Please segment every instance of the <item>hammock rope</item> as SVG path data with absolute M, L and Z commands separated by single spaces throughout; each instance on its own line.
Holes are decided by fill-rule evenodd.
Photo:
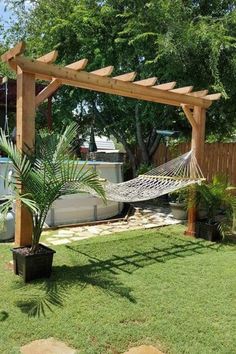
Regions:
M 147 200 L 156 198 L 165 194 L 171 193 L 177 190 L 197 183 L 200 184 L 204 177 L 195 157 L 193 152 L 191 151 L 176 158 L 133 179 L 126 182 L 118 183 L 112 183 L 107 180 L 104 184 L 107 200 L 121 202 L 134 202 Z

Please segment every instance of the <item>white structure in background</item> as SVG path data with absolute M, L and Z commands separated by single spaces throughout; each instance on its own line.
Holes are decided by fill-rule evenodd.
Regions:
M 55 201 L 47 216 L 46 223 L 49 226 L 53 226 L 73 224 L 81 222 L 93 221 L 106 219 L 114 217 L 122 211 L 123 204 L 118 202 L 112 202 L 108 201 L 105 205 L 102 200 L 87 193 L 82 193 L 73 195 L 64 196 Z M 115 162 L 108 162 L 88 161 L 86 167 L 95 169 L 101 177 L 113 182 L 118 183 L 123 181 L 123 174 L 122 167 L 123 163 Z M 81 161 L 80 164 L 83 165 L 85 161 Z
M 111 218 L 115 216 L 121 212 L 123 207 L 123 203 L 107 201 L 105 205 L 102 200 L 87 193 L 65 196 L 58 199 L 50 210 L 45 223 L 49 226 L 55 226 L 71 224 L 82 222 L 101 220 Z M 123 163 L 119 162 L 91 161 L 87 161 L 86 168 L 92 168 L 97 171 L 100 176 L 112 182 L 118 183 L 123 181 Z M 115 146 L 113 141 L 104 136 L 95 136 L 95 140 L 97 147 L 97 152 L 101 152 L 112 153 L 119 151 L 115 150 Z M 81 152 L 85 153 L 89 153 L 89 137 L 81 147 Z M 80 164 L 83 165 L 85 161 L 81 161 Z
M 102 200 L 87 193 L 82 193 L 73 195 L 65 196 L 56 200 L 49 212 L 45 223 L 49 226 L 67 225 L 75 223 L 99 220 L 110 218 L 120 213 L 123 207 L 122 203 L 108 201 L 105 205 Z M 123 176 L 122 163 L 116 162 L 108 162 L 88 161 L 86 167 L 87 168 L 92 168 L 98 172 L 101 177 L 115 183 L 123 182 Z M 11 169 L 11 164 L 7 158 L 0 158 L 0 197 L 12 192 L 4 182 L 5 177 Z M 0 233 L 0 239 L 11 239 L 14 233 L 11 227 L 11 235 L 7 235 L 8 225 L 4 232 Z M 79 164 L 84 166 L 84 161 L 80 161 Z M 12 215 L 9 214 L 9 219 L 13 219 Z
M 8 183 L 5 183 L 5 179 L 10 179 L 12 174 L 12 170 L 8 158 L 0 158 L 0 199 L 7 195 L 12 194 L 12 190 L 8 187 Z M 15 214 L 13 210 L 10 210 L 7 214 L 6 218 L 3 225 L 1 226 L 0 231 L 0 241 L 5 241 L 10 240 L 14 238 L 15 228 Z M 1 215 L 0 213 L 0 217 L 1 219 Z
M 97 147 L 97 151 L 100 152 L 107 152 L 111 151 L 113 152 L 117 151 L 118 153 L 118 150 L 115 150 L 115 146 L 113 141 L 108 138 L 104 136 L 95 136 L 95 142 Z M 89 147 L 89 138 L 82 144 L 81 148 L 84 150 L 88 151 Z

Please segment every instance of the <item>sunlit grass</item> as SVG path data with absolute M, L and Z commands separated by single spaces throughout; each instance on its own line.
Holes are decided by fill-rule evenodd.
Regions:
M 224 246 L 182 236 L 184 229 L 182 225 L 154 230 L 140 230 L 86 240 L 68 245 L 53 247 L 57 252 L 55 257 L 53 275 L 49 281 L 41 280 L 25 285 L 20 278 L 13 275 L 6 265 L 11 258 L 9 245 L 0 245 L 0 264 L 1 286 L 0 309 L 0 353 L 19 353 L 20 346 L 36 339 L 54 337 L 64 341 L 68 344 L 86 354 L 122 353 L 130 346 L 143 343 L 152 344 L 169 353 L 185 353 L 196 354 L 211 353 L 234 354 L 236 345 L 236 272 L 236 261 L 235 246 L 231 245 Z

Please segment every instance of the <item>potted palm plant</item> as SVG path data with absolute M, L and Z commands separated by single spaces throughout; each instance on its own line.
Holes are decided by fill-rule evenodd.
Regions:
M 230 187 L 228 183 L 226 178 L 222 176 L 214 176 L 211 183 L 203 183 L 197 187 L 197 204 L 203 206 L 206 211 L 206 219 L 203 221 L 198 221 L 196 225 L 196 236 L 199 237 L 204 238 L 210 241 L 221 241 L 224 235 L 224 231 L 230 223 L 232 223 L 235 208 L 236 204 L 236 197 L 230 193 Z
M 0 149 L 7 154 L 13 165 L 14 170 L 12 178 L 9 183 L 13 191 L 12 195 L 3 197 L 7 199 L 0 206 L 0 213 L 5 216 L 13 202 L 20 201 L 27 208 L 31 217 L 33 226 L 32 237 L 32 244 L 26 247 L 18 247 L 13 249 L 13 257 L 15 273 L 23 276 L 25 282 L 37 278 L 50 276 L 54 251 L 39 243 L 46 217 L 49 210 L 53 202 L 58 198 L 64 195 L 72 194 L 92 190 L 105 201 L 105 195 L 104 190 L 97 174 L 94 170 L 86 168 L 78 164 L 78 159 L 72 154 L 72 144 L 77 133 L 77 125 L 72 123 L 60 134 L 41 132 L 37 135 L 34 152 L 27 149 L 28 153 L 20 151 L 9 141 L 3 132 L 0 133 Z

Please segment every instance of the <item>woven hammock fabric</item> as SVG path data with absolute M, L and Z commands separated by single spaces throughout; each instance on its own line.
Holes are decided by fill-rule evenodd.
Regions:
M 204 178 L 193 152 L 191 151 L 153 169 L 146 173 L 126 182 L 118 183 L 112 183 L 107 180 L 104 184 L 104 188 L 106 192 L 106 196 L 107 200 L 121 202 L 134 202 L 147 200 L 156 198 L 163 195 L 170 193 L 193 184 L 200 183 Z

